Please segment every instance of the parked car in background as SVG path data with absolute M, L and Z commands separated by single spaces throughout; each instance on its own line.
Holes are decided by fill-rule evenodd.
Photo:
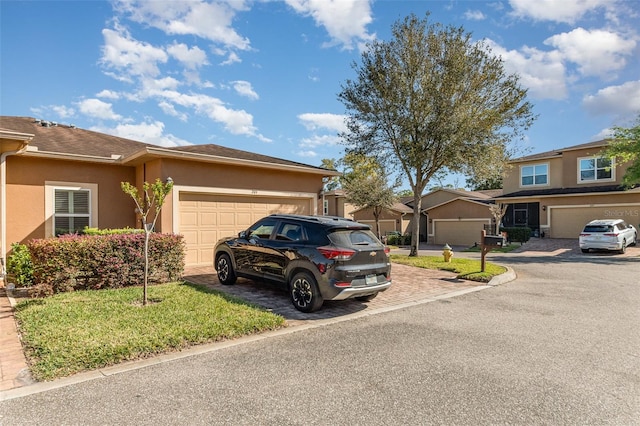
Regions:
M 607 219 L 605 220 L 595 220 L 586 224 L 579 237 L 579 244 L 583 253 L 587 253 L 592 249 L 610 250 L 617 251 L 624 254 L 627 246 L 636 245 L 637 231 L 635 227 L 620 219 Z
M 238 277 L 276 282 L 286 288 L 295 308 L 303 312 L 312 312 L 320 308 L 325 300 L 339 300 L 354 298 L 364 301 L 372 300 L 380 292 L 391 286 L 391 266 L 388 247 L 382 244 L 367 225 L 337 217 L 276 214 L 263 218 L 237 236 L 222 239 L 215 245 L 214 264 L 220 282 L 225 285 L 234 284 Z

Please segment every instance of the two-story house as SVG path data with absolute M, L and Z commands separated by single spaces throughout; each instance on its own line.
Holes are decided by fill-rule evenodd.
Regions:
M 526 226 L 531 228 L 535 235 L 554 238 L 577 238 L 585 223 L 594 219 L 621 218 L 637 227 L 640 225 L 640 185 L 628 190 L 621 186 L 621 179 L 630 164 L 618 164 L 613 160 L 602 156 L 602 151 L 609 142 L 603 140 L 527 156 L 511 161 L 504 178 L 503 195 L 495 198 L 496 202 L 509 204 L 509 208 L 503 220 L 503 226 Z

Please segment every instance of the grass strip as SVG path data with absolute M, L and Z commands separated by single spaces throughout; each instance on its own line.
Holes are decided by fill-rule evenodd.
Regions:
M 112 290 L 84 291 L 58 294 L 48 298 L 23 301 L 16 306 L 16 317 L 32 375 L 37 380 L 49 380 L 130 360 L 139 359 L 162 353 L 183 349 L 194 345 L 230 339 L 283 327 L 286 321 L 283 317 L 263 310 L 231 296 L 188 283 L 178 282 L 149 287 L 149 305 L 141 306 L 142 289 L 137 287 Z
M 444 270 L 456 273 L 458 278 L 463 279 L 481 282 L 489 282 L 493 277 L 506 272 L 506 268 L 489 262 L 485 262 L 485 271 L 481 272 L 481 261 L 477 259 L 459 258 L 452 258 L 450 262 L 445 262 L 442 256 L 417 256 L 411 257 L 407 255 L 399 255 L 395 254 L 391 256 L 391 261 L 396 263 L 428 269 Z

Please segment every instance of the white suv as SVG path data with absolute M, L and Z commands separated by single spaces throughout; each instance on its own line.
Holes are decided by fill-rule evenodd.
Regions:
M 583 253 L 588 253 L 590 249 L 614 250 L 624 254 L 627 246 L 636 245 L 637 230 L 631 225 L 620 219 L 610 220 L 595 220 L 588 223 L 584 228 L 579 237 L 579 244 Z

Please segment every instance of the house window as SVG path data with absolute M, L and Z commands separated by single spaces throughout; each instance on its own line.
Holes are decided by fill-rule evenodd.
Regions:
M 54 189 L 54 234 L 57 236 L 62 234 L 75 233 L 80 233 L 86 227 L 91 225 L 90 207 L 91 203 L 89 190 Z
M 593 157 L 589 158 L 579 158 L 579 182 L 610 181 L 614 179 L 613 174 L 613 164 L 612 159 L 601 157 Z
M 540 186 L 548 184 L 548 164 L 540 164 L 536 165 L 522 166 L 521 168 L 521 186 Z
M 323 203 L 323 215 L 325 215 L 325 216 L 329 214 L 329 202 L 328 200 L 324 200 Z

